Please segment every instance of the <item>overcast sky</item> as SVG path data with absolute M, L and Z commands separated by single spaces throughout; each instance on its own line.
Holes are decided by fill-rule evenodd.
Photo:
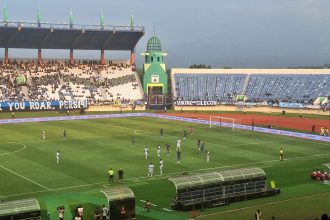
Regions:
M 146 51 L 147 40 L 153 35 L 153 27 L 156 26 L 156 35 L 161 39 L 163 51 L 169 53 L 165 61 L 169 67 L 187 67 L 191 64 L 205 64 L 221 68 L 227 66 L 235 68 L 271 68 L 330 64 L 330 0 L 161 0 L 155 1 L 145 0 L 18 0 L 0 1 L 2 10 L 6 4 L 8 10 L 9 20 L 36 20 L 36 11 L 39 6 L 42 12 L 43 21 L 52 22 L 68 22 L 69 10 L 73 10 L 76 24 L 99 24 L 100 9 L 104 10 L 105 24 L 118 25 L 129 24 L 132 10 L 135 18 L 135 25 L 141 25 L 146 27 L 146 33 L 138 43 L 136 50 L 138 67 L 142 66 L 143 60 L 139 53 Z M 36 57 L 37 53 L 33 50 L 10 50 L 10 56 L 23 57 Z M 70 51 L 56 51 L 48 50 L 44 52 L 44 57 L 57 58 L 67 58 Z M 100 55 L 99 51 L 77 51 L 75 56 L 82 58 L 98 58 Z M 118 53 L 106 52 L 106 58 L 129 58 L 129 53 Z M 4 53 L 2 49 L 1 54 L 2 58 Z

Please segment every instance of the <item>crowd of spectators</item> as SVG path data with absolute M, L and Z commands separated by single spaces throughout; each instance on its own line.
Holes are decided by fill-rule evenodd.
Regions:
M 310 175 L 311 179 L 314 180 L 324 181 L 325 180 L 330 180 L 330 173 L 327 172 L 319 169 L 317 169 L 313 171 Z
M 81 99 L 88 100 L 91 104 L 96 103 L 108 102 L 116 100 L 124 101 L 142 99 L 142 87 L 138 91 L 139 85 L 137 82 L 138 78 L 136 73 L 135 67 L 123 62 L 108 61 L 106 64 L 102 65 L 95 61 L 79 61 L 74 64 L 70 64 L 64 61 L 48 61 L 40 65 L 34 60 L 18 61 L 14 60 L 8 64 L 0 63 L 0 101 L 14 101 L 18 102 L 23 101 L 45 101 L 68 100 L 77 100 Z M 124 90 L 128 89 L 134 91 L 130 93 L 122 93 L 123 88 Z
M 329 136 L 329 132 L 328 128 L 324 127 L 321 127 L 320 137 L 321 136 Z

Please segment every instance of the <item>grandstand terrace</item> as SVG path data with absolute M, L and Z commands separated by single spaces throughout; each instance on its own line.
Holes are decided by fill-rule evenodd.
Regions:
M 119 100 L 124 101 L 139 100 L 143 98 L 143 92 L 134 66 L 131 66 L 128 61 L 122 62 L 107 61 L 107 64 L 101 65 L 95 61 L 78 61 L 74 64 L 70 64 L 68 61 L 50 60 L 39 65 L 36 60 L 16 60 L 10 64 L 0 63 L 1 77 L 0 85 L 1 91 L 1 102 L 12 101 L 40 101 L 75 100 L 87 100 L 92 104 Z
M 131 17 L 131 24 L 118 26 L 105 25 L 102 21 L 100 25 L 81 25 L 73 24 L 70 19 L 70 24 L 60 24 L 37 21 L 39 22 L 18 22 L 5 20 L 0 22 L 0 47 L 5 48 L 5 56 L 0 66 L 0 98 L 2 102 L 42 101 L 75 100 L 88 100 L 90 104 L 101 104 L 106 102 L 123 101 L 127 102 L 143 99 L 143 91 L 135 67 L 135 47 L 137 43 L 144 34 L 144 27 L 134 25 L 133 17 Z M 10 59 L 9 54 L 9 48 L 28 49 L 38 49 L 38 60 L 26 59 Z M 69 51 L 69 60 L 42 60 L 42 49 L 54 49 L 61 50 L 65 49 Z M 82 50 L 100 50 L 100 60 L 74 60 L 74 52 L 75 49 Z M 128 51 L 131 53 L 129 61 L 111 61 L 105 59 L 104 54 L 105 50 L 112 50 Z
M 308 103 L 313 103 L 319 97 L 326 97 L 330 96 L 330 69 L 172 69 L 171 74 L 173 93 L 176 100 L 216 100 L 220 102 L 231 102 L 236 101 L 237 95 L 245 95 L 246 101 L 255 102 L 270 102 L 277 103 L 281 101 L 287 102 Z

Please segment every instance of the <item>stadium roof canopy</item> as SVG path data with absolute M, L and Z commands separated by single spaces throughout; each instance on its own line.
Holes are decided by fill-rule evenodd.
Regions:
M 231 181 L 238 181 L 248 179 L 263 177 L 265 178 L 266 176 L 265 172 L 260 168 L 246 168 L 242 169 L 239 169 L 222 171 L 218 172 L 203 173 L 190 176 L 183 176 L 171 178 L 169 180 L 173 182 L 175 185 L 177 190 L 193 187 L 196 187 L 209 184 L 213 184 Z
M 138 26 L 131 26 L 89 25 L 74 25 L 71 27 L 67 24 L 57 24 L 28 22 L 6 22 L 0 21 L 0 47 L 3 48 L 39 49 L 67 49 L 90 50 L 130 50 L 134 49 L 137 43 L 144 34 L 144 27 Z

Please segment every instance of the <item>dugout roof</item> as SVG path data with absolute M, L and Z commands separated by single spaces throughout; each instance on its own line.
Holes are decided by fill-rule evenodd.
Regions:
M 330 163 L 325 163 L 327 164 L 322 164 L 325 166 L 330 170 Z
M 103 192 L 107 198 L 108 201 L 115 201 L 122 200 L 130 198 L 135 198 L 135 196 L 133 192 L 130 188 L 123 186 L 121 187 L 109 188 L 101 190 L 102 194 Z
M 261 177 L 265 177 L 266 175 L 264 171 L 260 168 L 246 168 L 242 169 L 238 169 L 230 170 L 215 172 L 205 173 L 189 176 L 183 176 L 171 178 L 169 180 L 173 182 L 175 185 L 177 190 L 187 188 L 198 186 L 224 182 L 241 180 L 254 178 Z
M 40 207 L 38 201 L 35 199 L 31 199 L 18 200 L 14 201 L 1 202 L 0 205 L 0 216 L 5 216 L 23 213 L 35 211 L 40 211 Z
M 41 49 L 67 49 L 90 50 L 133 50 L 140 39 L 144 34 L 144 27 L 136 26 L 114 26 L 86 25 L 76 25 L 71 28 L 67 25 L 43 23 L 39 27 L 34 23 L 24 23 L 16 22 L 6 23 L 0 22 L 0 48 Z

